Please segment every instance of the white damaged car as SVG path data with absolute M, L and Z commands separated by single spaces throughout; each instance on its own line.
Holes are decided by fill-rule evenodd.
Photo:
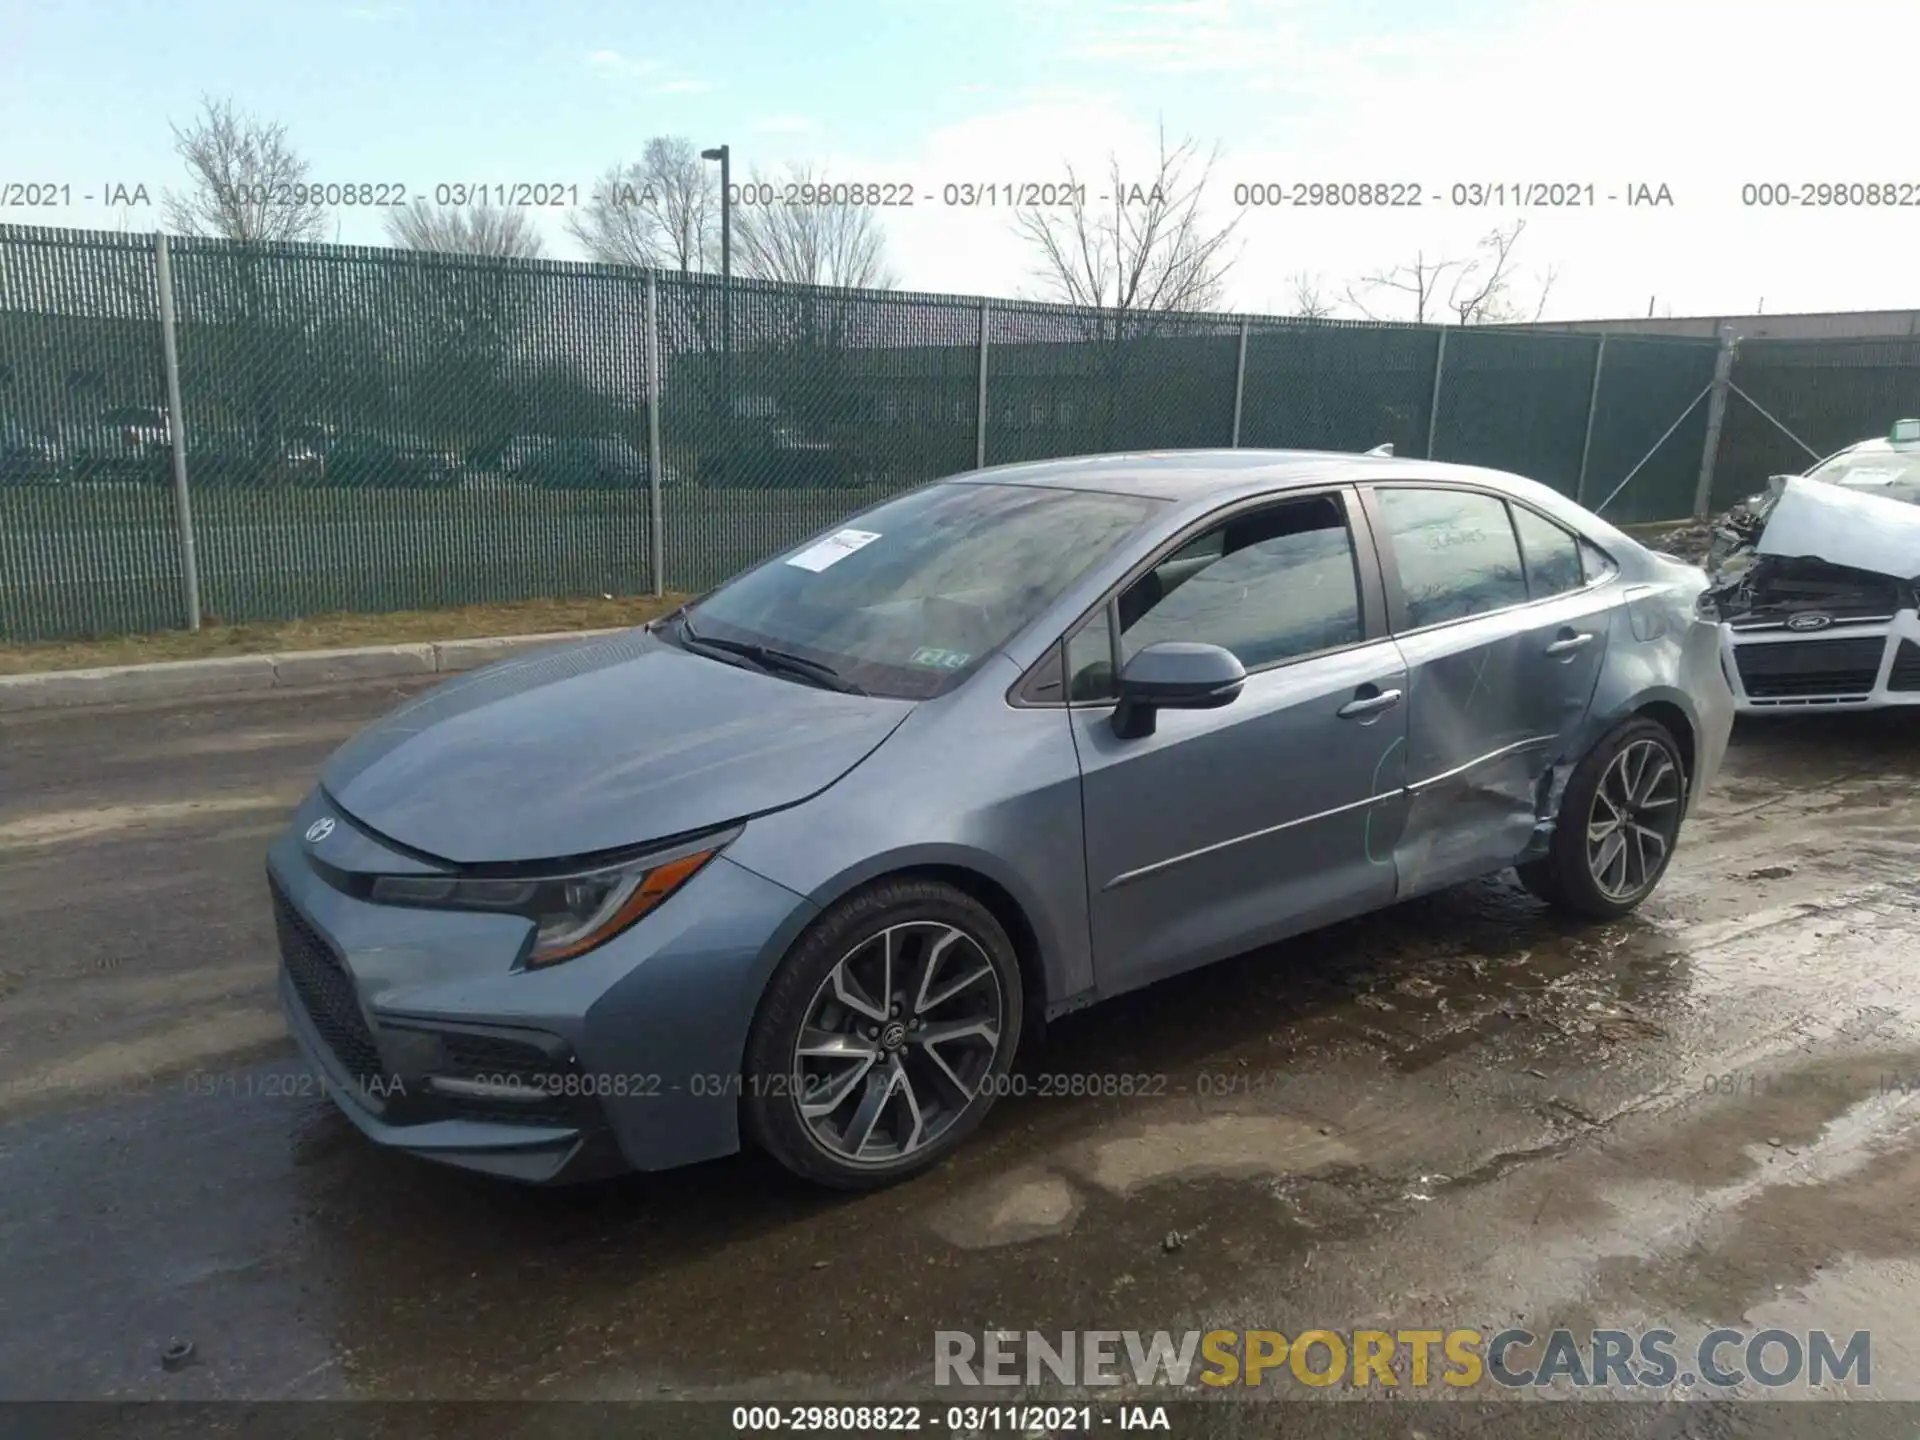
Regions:
M 1767 491 L 1731 511 L 1717 535 L 1712 587 L 1699 602 L 1721 621 L 1723 663 L 1740 711 L 1752 713 L 1821 707 L 1852 709 L 1920 704 L 1920 420 L 1899 420 L 1886 438 L 1863 441 L 1821 462 L 1802 476 L 1774 476 Z

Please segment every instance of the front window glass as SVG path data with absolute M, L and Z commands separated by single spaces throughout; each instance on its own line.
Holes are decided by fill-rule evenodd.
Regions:
M 1179 549 L 1133 585 L 1120 599 L 1124 659 L 1161 641 L 1199 641 L 1227 647 L 1248 670 L 1358 642 L 1363 635 L 1352 543 L 1342 506 L 1329 495 L 1288 502 L 1237 516 Z
M 768 647 L 832 669 L 842 679 L 873 693 L 923 699 L 950 687 L 1046 609 L 1080 574 L 1105 557 L 1165 502 L 1145 498 L 1033 486 L 951 482 L 924 488 L 853 517 L 832 533 L 748 571 L 690 608 L 688 615 L 697 638 Z

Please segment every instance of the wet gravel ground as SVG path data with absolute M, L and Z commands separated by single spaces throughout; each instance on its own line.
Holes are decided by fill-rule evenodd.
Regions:
M 1871 1382 L 1840 1387 L 1860 1397 L 1920 1400 L 1920 867 L 1920 727 L 1912 716 L 1818 716 L 1744 726 L 1661 891 L 1633 918 L 1600 927 L 1563 922 L 1503 879 L 1447 892 L 1179 979 L 1060 1021 L 1025 1066 L 1029 1094 L 1004 1101 L 972 1144 L 932 1176 L 875 1196 L 826 1196 L 793 1186 L 753 1157 L 560 1191 L 523 1189 L 377 1152 L 312 1089 L 281 1035 L 260 856 L 329 749 L 406 692 L 382 687 L 0 721 L 0 1399 L 741 1399 L 911 1396 L 927 1389 L 935 1329 L 1436 1328 L 1743 1327 L 1873 1331 Z M 1775 1410 L 1539 1406 L 1538 1433 L 1761 1434 Z M 1857 1405 L 1832 1433 L 1913 1433 L 1920 1410 Z M 1286 1434 L 1357 1433 L 1350 1406 L 1286 1406 Z M 1111 1076 L 1134 1094 L 1058 1095 L 1052 1076 Z M 1231 1433 L 1274 1434 L 1282 1411 L 1242 1406 Z M 194 1363 L 168 1371 L 158 1357 L 170 1338 L 192 1339 Z M 1473 1430 L 1438 1419 L 1401 1434 Z

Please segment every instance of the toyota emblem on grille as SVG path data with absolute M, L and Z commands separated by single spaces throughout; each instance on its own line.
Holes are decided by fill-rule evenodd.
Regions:
M 305 832 L 305 839 L 312 844 L 317 844 L 324 840 L 334 832 L 336 822 L 330 817 L 323 817 L 310 825 Z
M 1804 632 L 1823 629 L 1832 624 L 1833 616 L 1820 612 L 1803 612 L 1791 616 L 1786 622 L 1786 627 L 1791 630 Z

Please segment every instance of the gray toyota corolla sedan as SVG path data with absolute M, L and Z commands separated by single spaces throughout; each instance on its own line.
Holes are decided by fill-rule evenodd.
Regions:
M 343 746 L 268 859 L 289 1025 L 347 1115 L 376 1142 L 526 1181 L 675 1166 L 756 1144 L 796 1173 L 836 1187 L 872 1187 L 920 1171 L 964 1141 L 1002 1091 L 1017 1047 L 1045 1018 L 1331 921 L 1512 866 L 1536 895 L 1582 916 L 1617 917 L 1650 894 L 1724 752 L 1733 708 L 1698 570 L 1660 556 L 1540 484 L 1480 468 L 1325 453 L 1230 451 L 1095 456 L 990 469 L 934 483 L 871 509 L 642 629 L 500 664 L 441 685 Z

